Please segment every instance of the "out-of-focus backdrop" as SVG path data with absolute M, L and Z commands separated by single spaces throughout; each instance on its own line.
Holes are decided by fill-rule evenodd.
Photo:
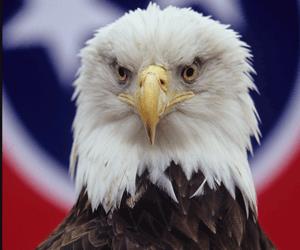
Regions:
M 69 157 L 72 143 L 71 127 L 75 111 L 75 104 L 71 100 L 76 72 L 80 64 L 77 54 L 87 40 L 93 36 L 94 31 L 114 21 L 130 10 L 147 7 L 149 1 L 55 0 L 3 0 L 2 5 L 3 35 L 3 102 L 3 249 L 33 249 L 49 235 L 67 214 L 74 203 L 74 185 L 68 174 Z M 160 0 L 155 2 L 164 8 L 169 5 L 181 7 L 189 7 L 224 23 L 240 33 L 243 39 L 250 45 L 254 55 L 253 64 L 257 74 L 253 76 L 260 93 L 251 93 L 254 99 L 262 121 L 260 127 L 263 135 L 260 146 L 254 141 L 254 156 L 249 158 L 258 196 L 259 221 L 266 232 L 279 249 L 294 249 L 299 246 L 298 241 L 300 218 L 299 213 L 300 187 L 299 183 L 300 169 L 300 82 L 299 51 L 300 39 L 299 24 L 300 2 L 295 0 L 285 1 L 259 0 Z

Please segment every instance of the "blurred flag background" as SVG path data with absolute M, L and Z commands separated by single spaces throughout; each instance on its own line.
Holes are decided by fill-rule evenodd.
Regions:
M 51 0 L 2 0 L 3 38 L 2 94 L 3 112 L 3 204 L 3 249 L 33 249 L 47 237 L 65 217 L 74 203 L 74 185 L 68 174 L 69 157 L 72 143 L 71 127 L 75 112 L 75 103 L 71 102 L 72 86 L 80 61 L 76 55 L 84 45 L 85 41 L 93 36 L 94 31 L 114 21 L 130 10 L 147 7 L 149 1 Z M 254 56 L 253 64 L 257 74 L 253 76 L 260 93 L 251 93 L 254 99 L 261 118 L 260 128 L 263 135 L 260 146 L 254 141 L 254 157 L 249 157 L 258 197 L 259 220 L 267 234 L 279 249 L 293 249 L 298 248 L 300 191 L 299 179 L 300 173 L 300 75 L 299 52 L 300 38 L 299 25 L 300 1 L 245 0 L 155 0 L 163 9 L 169 5 L 192 8 L 226 24 L 241 34 L 243 40 L 250 45 Z

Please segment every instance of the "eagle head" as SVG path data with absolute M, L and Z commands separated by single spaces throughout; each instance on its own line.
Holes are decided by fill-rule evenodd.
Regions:
M 118 207 L 125 191 L 133 197 L 138 197 L 135 184 L 136 177 L 142 175 L 147 169 L 149 181 L 163 189 L 176 201 L 176 197 L 170 181 L 164 172 L 172 162 L 179 164 L 188 179 L 195 173 L 202 171 L 206 182 L 212 190 L 222 183 L 234 198 L 236 186 L 241 190 L 247 207 L 249 203 L 252 210 L 256 212 L 256 198 L 254 186 L 247 158 L 247 150 L 251 151 L 251 135 L 259 139 L 258 116 L 248 90 L 256 88 L 250 76 L 254 71 L 250 63 L 251 57 L 249 46 L 240 40 L 239 35 L 227 26 L 202 15 L 190 9 L 171 7 L 162 10 L 155 4 L 150 4 L 146 10 L 138 9 L 125 15 L 115 22 L 100 29 L 81 51 L 82 65 L 78 73 L 78 77 L 74 84 L 77 110 L 73 126 L 74 132 L 74 143 L 72 148 L 70 169 L 73 175 L 76 167 L 76 196 L 85 187 L 94 210 L 101 204 L 107 212 Z M 201 187 L 192 196 L 204 194 Z

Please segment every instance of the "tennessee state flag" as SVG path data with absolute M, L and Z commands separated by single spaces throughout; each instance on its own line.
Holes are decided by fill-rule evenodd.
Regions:
M 81 61 L 75 56 L 84 45 L 85 41 L 92 37 L 94 31 L 116 20 L 128 10 L 147 7 L 149 1 L 139 1 L 63 0 L 38 0 L 7 0 L 2 2 L 3 12 L 3 96 L 3 169 L 3 249 L 35 249 L 58 225 L 68 213 L 75 202 L 74 185 L 68 172 L 69 160 L 72 142 L 72 124 L 75 113 L 75 103 L 71 101 L 73 90 L 72 84 Z M 174 0 L 164 1 L 154 1 L 163 8 L 170 4 L 180 7 L 191 7 L 195 10 L 231 26 L 231 28 L 240 33 L 243 41 L 250 45 L 253 56 L 253 66 L 257 73 L 253 78 L 260 93 L 251 93 L 261 119 L 260 127 L 262 134 L 260 147 L 253 139 L 254 156 L 248 155 L 258 197 L 258 217 L 262 227 L 278 249 L 294 249 L 298 248 L 300 191 L 300 52 L 300 28 L 299 24 L 300 2 L 295 0 L 281 2 L 269 0 L 262 1 Z

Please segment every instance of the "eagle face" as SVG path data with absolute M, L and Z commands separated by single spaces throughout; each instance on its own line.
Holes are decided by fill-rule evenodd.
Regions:
M 189 180 L 193 173 L 202 171 L 211 190 L 222 182 L 234 198 L 236 186 L 240 189 L 247 204 L 256 212 L 256 200 L 253 182 L 247 159 L 247 149 L 251 151 L 250 137 L 254 135 L 257 139 L 259 134 L 256 110 L 248 90 L 256 88 L 249 73 L 255 72 L 249 63 L 251 56 L 247 44 L 239 40 L 239 36 L 226 26 L 191 10 L 172 7 L 161 10 L 153 3 L 145 10 L 137 10 L 126 14 L 114 23 L 99 30 L 81 51 L 82 64 L 75 82 L 77 111 L 74 123 L 74 142 L 71 157 L 71 170 L 74 174 L 76 163 L 76 193 L 78 194 L 85 185 L 94 210 L 101 204 L 107 212 L 116 208 L 126 190 L 132 197 L 136 197 L 135 178 L 143 174 L 146 168 L 149 172 L 149 180 L 162 188 L 176 201 L 170 181 L 164 172 L 172 161 L 180 165 Z M 198 189 L 194 195 L 200 195 L 202 190 Z

